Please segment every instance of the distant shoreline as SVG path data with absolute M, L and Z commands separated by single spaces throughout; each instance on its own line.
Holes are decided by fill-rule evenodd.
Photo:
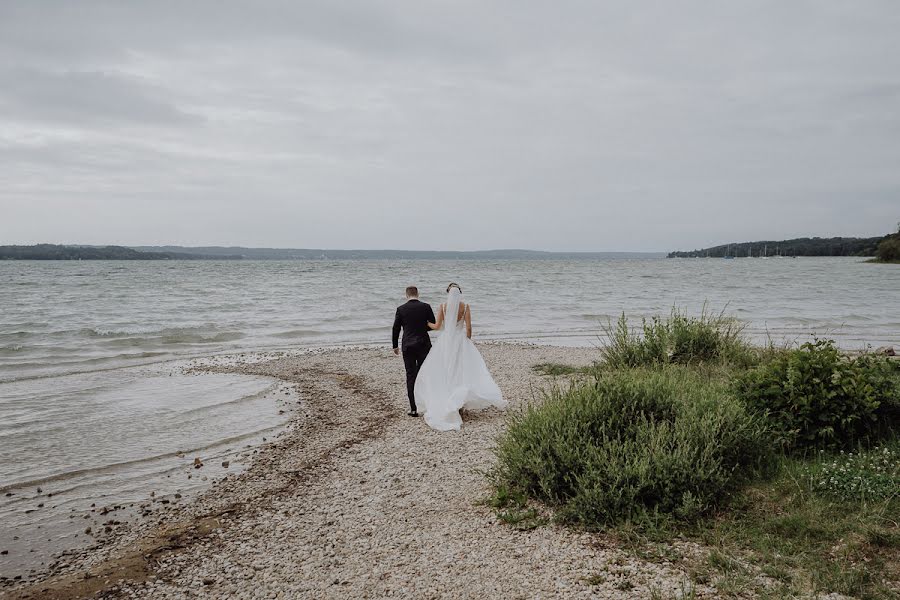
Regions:
M 140 246 L 131 247 L 117 246 L 88 246 L 39 244 L 30 246 L 0 246 L 0 260 L 246 260 L 473 260 L 545 260 L 635 258 L 665 258 L 665 252 L 554 252 L 513 249 L 474 251 L 359 250 L 297 249 L 226 247 Z
M 786 257 L 874 257 L 880 243 L 891 237 L 891 235 L 867 238 L 843 237 L 822 238 L 816 237 L 797 238 L 785 240 L 762 240 L 758 241 L 730 243 L 689 251 L 674 251 L 669 253 L 667 258 L 763 258 Z

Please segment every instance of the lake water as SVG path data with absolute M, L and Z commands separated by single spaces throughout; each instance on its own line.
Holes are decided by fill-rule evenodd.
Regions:
M 643 259 L 502 261 L 56 262 L 0 262 L 0 547 L 21 550 L 0 558 L 0 576 L 40 563 L 51 549 L 85 542 L 80 514 L 92 505 L 141 503 L 151 490 L 172 494 L 200 484 L 186 479 L 193 453 L 219 460 L 256 443 L 282 425 L 289 416 L 280 383 L 261 378 L 226 375 L 187 376 L 178 369 L 185 359 L 238 351 L 271 350 L 338 344 L 389 343 L 393 313 L 407 284 L 418 284 L 423 300 L 438 304 L 448 281 L 459 282 L 471 304 L 476 338 L 576 345 L 598 345 L 602 324 L 624 312 L 635 317 L 667 313 L 675 305 L 697 314 L 705 302 L 716 311 L 723 309 L 745 322 L 752 340 L 803 341 L 812 335 L 829 336 L 848 350 L 900 343 L 900 267 L 844 258 L 647 260 Z

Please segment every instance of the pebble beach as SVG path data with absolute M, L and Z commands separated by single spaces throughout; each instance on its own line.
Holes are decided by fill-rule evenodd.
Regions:
M 39 580 L 0 589 L 0 599 L 68 599 L 84 597 L 176 599 L 185 598 L 629 598 L 673 595 L 683 589 L 687 576 L 675 563 L 642 561 L 607 538 L 550 525 L 522 531 L 500 521 L 494 510 L 483 504 L 490 491 L 485 474 L 494 464 L 493 446 L 505 423 L 505 414 L 495 410 L 465 414 L 461 432 L 432 432 L 421 419 L 407 418 L 402 361 L 385 348 L 352 348 L 310 352 L 289 356 L 207 361 L 194 367 L 206 371 L 266 375 L 293 387 L 301 400 L 291 422 L 277 438 L 260 447 L 246 471 L 217 480 L 209 490 L 188 504 L 167 506 L 152 518 L 127 523 L 93 547 L 64 556 Z M 553 362 L 587 366 L 596 358 L 596 349 L 492 343 L 478 345 L 512 409 L 540 398 L 540 390 L 551 382 L 532 371 L 535 364 Z

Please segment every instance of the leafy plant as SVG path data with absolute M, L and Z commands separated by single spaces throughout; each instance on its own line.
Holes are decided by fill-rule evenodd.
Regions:
M 778 353 L 765 363 L 737 378 L 738 395 L 752 408 L 766 411 L 780 442 L 788 451 L 812 447 L 847 446 L 867 436 L 875 436 L 892 428 L 898 412 L 897 364 L 883 358 L 867 355 L 855 359 L 843 355 L 831 340 L 816 340 L 797 349 Z

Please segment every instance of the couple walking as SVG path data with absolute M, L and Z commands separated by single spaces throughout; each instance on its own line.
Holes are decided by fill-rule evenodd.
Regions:
M 447 301 L 441 304 L 436 318 L 430 305 L 418 300 L 418 288 L 411 286 L 406 289 L 407 302 L 397 308 L 392 333 L 393 352 L 399 355 L 398 340 L 402 328 L 403 334 L 401 349 L 406 371 L 407 389 L 410 405 L 409 416 L 418 416 L 417 402 L 428 425 L 437 430 L 444 431 L 461 428 L 460 409 L 479 409 L 493 406 L 503 409 L 507 404 L 502 397 L 501 391 L 492 378 L 479 352 L 472 341 L 471 308 L 463 299 L 460 286 L 452 282 L 447 289 Z M 432 348 L 429 330 L 443 330 Z

